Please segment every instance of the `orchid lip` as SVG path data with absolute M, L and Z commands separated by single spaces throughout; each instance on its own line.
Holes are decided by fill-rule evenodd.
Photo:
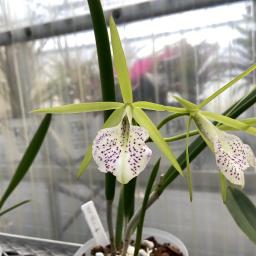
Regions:
M 252 150 L 249 145 L 243 143 L 241 139 L 237 136 L 221 131 L 208 120 L 200 114 L 196 116 L 195 121 L 200 133 L 206 142 L 210 147 L 215 155 L 217 165 L 222 174 L 232 183 L 244 187 L 244 172 L 247 168 L 252 167 L 256 168 L 256 162 L 255 157 Z
M 117 126 L 100 130 L 97 135 L 93 143 L 93 157 L 97 165 L 99 170 L 103 172 L 109 172 L 116 176 L 117 179 L 120 183 L 125 184 L 129 182 L 132 178 L 136 177 L 139 173 L 143 171 L 151 158 L 152 152 L 146 145 L 145 142 L 149 136 L 147 131 L 143 128 L 138 126 L 131 125 L 128 117 L 125 115 L 121 121 Z

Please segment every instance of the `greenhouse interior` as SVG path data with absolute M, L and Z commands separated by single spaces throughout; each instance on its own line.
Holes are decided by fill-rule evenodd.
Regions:
M 0 0 L 0 197 L 0 255 L 73 255 L 172 256 L 252 256 L 256 255 L 256 158 L 256 131 L 256 72 L 256 1 L 235 0 L 89 0 Z M 82 250 L 83 246 L 94 237 L 91 247 L 98 245 L 97 236 L 104 236 L 109 245 L 102 251 Z M 81 206 L 92 200 L 97 212 L 88 217 L 94 207 L 82 210 Z M 152 239 L 161 239 L 162 233 L 164 250 L 160 250 Z M 111 141 L 109 150 L 114 153 L 110 157 L 103 140 Z M 119 116 L 110 124 L 103 123 L 115 114 Z M 242 159 L 233 147 L 240 147 Z M 108 194 L 110 189 L 114 194 L 110 200 Z

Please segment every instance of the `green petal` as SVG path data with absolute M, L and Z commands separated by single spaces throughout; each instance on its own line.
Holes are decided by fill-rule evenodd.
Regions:
M 92 112 L 99 111 L 103 111 L 107 110 L 116 109 L 121 107 L 125 104 L 118 102 L 89 102 L 89 103 L 69 104 L 55 107 L 49 108 L 37 109 L 31 112 L 38 113 L 54 113 L 58 114 L 73 113 Z
M 135 120 L 139 125 L 143 127 L 148 131 L 151 138 L 159 149 L 170 161 L 179 173 L 183 176 L 183 172 L 179 164 L 176 159 L 176 158 L 171 149 L 168 145 L 164 140 L 159 131 L 154 124 L 146 114 L 144 111 L 139 108 L 134 108 L 133 111 L 133 116 Z
M 186 177 L 189 190 L 190 201 L 192 202 L 193 197 L 192 190 L 192 179 L 190 167 L 189 152 L 188 147 L 189 149 L 189 131 L 191 123 L 191 117 L 189 117 L 187 124 L 186 142 L 186 160 L 187 170 Z
M 252 135 L 256 135 L 256 128 L 252 127 L 251 127 L 247 124 L 235 119 L 215 113 L 205 111 L 201 111 L 200 113 L 209 119 L 212 120 L 216 121 L 223 124 L 234 128 L 237 130 L 241 130 L 247 133 Z
M 139 101 L 132 104 L 135 107 L 151 110 L 160 111 L 164 111 L 166 110 L 165 106 L 164 106 L 160 104 L 144 101 Z
M 92 159 L 92 144 L 89 144 L 83 159 L 79 167 L 79 169 L 77 173 L 77 177 L 79 178 L 85 171 L 90 163 Z
M 119 108 L 112 112 L 112 113 L 106 121 L 103 126 L 103 128 L 107 128 L 112 127 L 118 125 L 121 121 L 123 117 L 125 109 L 125 108 L 124 104 L 121 108 Z
M 119 35 L 113 18 L 111 15 L 110 19 L 110 23 L 111 41 L 113 51 L 114 59 L 114 64 L 118 79 L 120 88 L 124 103 L 130 103 L 133 101 L 132 88 L 128 70 L 126 62 L 126 60 Z
M 103 128 L 107 128 L 118 125 L 119 124 L 123 116 L 124 110 L 125 112 L 125 108 L 124 106 L 120 108 L 112 112 L 112 113 L 104 124 L 103 127 Z M 90 163 L 92 159 L 92 144 L 89 144 L 83 159 L 79 167 L 79 169 L 77 173 L 77 177 L 80 177 L 86 170 Z
M 198 106 L 195 104 L 181 97 L 175 96 L 173 96 L 176 100 L 188 110 L 190 111 L 194 111 L 198 109 Z
M 225 176 L 220 172 L 219 171 L 220 180 L 220 184 L 221 192 L 223 203 L 226 203 L 227 193 L 227 182 Z

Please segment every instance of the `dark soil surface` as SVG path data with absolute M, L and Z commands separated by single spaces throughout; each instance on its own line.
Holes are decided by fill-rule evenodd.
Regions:
M 151 248 L 149 255 L 152 256 L 183 256 L 183 253 L 175 246 L 169 243 L 164 243 L 162 244 L 157 241 L 153 236 L 152 236 L 145 239 L 146 240 L 153 242 L 154 246 L 152 250 Z M 110 251 L 110 245 L 105 246 L 107 247 L 97 246 L 91 249 L 91 255 L 95 256 L 97 252 L 102 252 L 105 256 L 109 256 L 111 252 Z M 147 253 L 149 249 L 145 245 L 141 245 L 141 249 L 142 249 Z M 134 241 L 131 241 L 131 245 L 133 246 L 134 245 Z M 84 254 L 80 256 L 90 256 Z

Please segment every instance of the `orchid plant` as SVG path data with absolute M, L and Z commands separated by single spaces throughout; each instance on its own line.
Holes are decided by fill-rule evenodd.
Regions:
M 93 158 L 100 171 L 106 173 L 106 187 L 107 213 L 108 226 L 112 252 L 113 256 L 118 250 L 125 256 L 132 233 L 137 229 L 135 255 L 137 255 L 140 244 L 142 228 L 146 209 L 155 202 L 170 183 L 180 174 L 185 177 L 189 190 L 190 197 L 192 201 L 192 184 L 190 163 L 203 149 L 207 145 L 215 155 L 217 167 L 220 171 L 221 192 L 223 200 L 236 222 L 252 241 L 256 242 L 256 228 L 255 221 L 244 211 L 250 211 L 256 214 L 256 209 L 245 195 L 234 186 L 241 188 L 245 186 L 244 177 L 244 171 L 249 167 L 256 168 L 256 160 L 253 152 L 249 145 L 244 144 L 239 137 L 225 132 L 229 130 L 242 131 L 251 135 L 256 136 L 256 118 L 252 118 L 240 120 L 234 119 L 256 101 L 256 90 L 252 91 L 248 96 L 242 99 L 222 115 L 217 113 L 209 112 L 202 110 L 206 105 L 247 75 L 256 69 L 255 64 L 206 99 L 197 105 L 180 97 L 174 97 L 182 107 L 166 106 L 151 102 L 143 101 L 134 102 L 131 83 L 124 53 L 114 19 L 110 16 L 110 31 L 114 65 L 118 80 L 123 102 L 115 102 L 112 64 L 107 31 L 104 16 L 99 0 L 88 0 L 93 22 L 97 46 L 102 87 L 103 101 L 77 104 L 71 104 L 50 108 L 34 110 L 38 113 L 75 113 L 101 111 L 105 111 L 105 123 L 88 148 L 78 171 L 78 176 L 82 175 Z M 156 181 L 157 173 L 160 167 L 160 158 L 155 164 L 149 179 L 142 206 L 134 212 L 134 194 L 137 176 L 145 169 L 150 160 L 152 152 L 148 144 L 153 142 L 161 153 L 170 161 L 171 167 L 161 176 L 160 180 Z M 183 134 L 169 138 L 164 138 L 159 131 L 161 127 L 175 119 L 187 117 L 187 129 Z M 112 216 L 112 209 L 115 192 L 115 179 L 121 184 L 120 197 L 117 213 L 116 232 L 114 232 Z M 157 127 L 144 110 L 171 112 L 171 116 L 166 117 Z M 186 148 L 183 154 L 177 159 L 171 148 L 169 142 L 175 141 L 186 138 Z M 238 202 L 238 197 L 246 197 L 243 208 Z M 196 135 L 200 136 L 189 146 L 189 138 Z M 197 128 L 193 131 L 189 130 L 193 120 Z M 184 167 L 187 167 L 187 172 L 183 173 Z

